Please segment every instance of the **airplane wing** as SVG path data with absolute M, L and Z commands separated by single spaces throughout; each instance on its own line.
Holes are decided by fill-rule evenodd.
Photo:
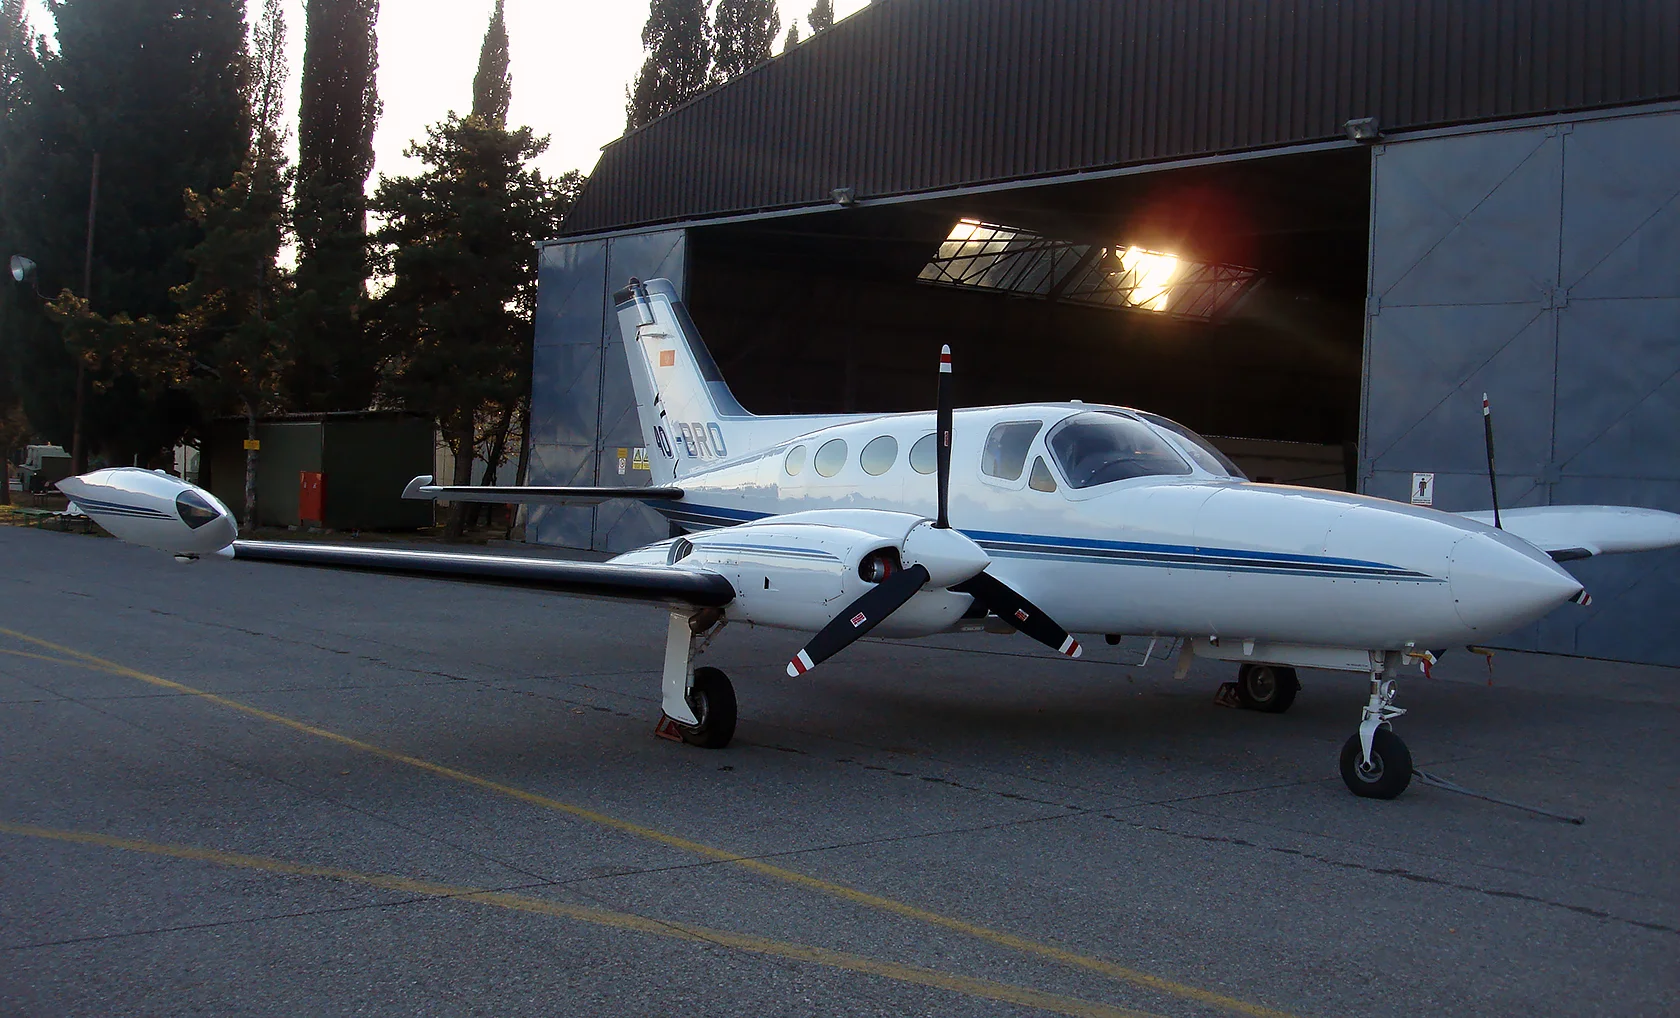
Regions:
M 594 504 L 615 498 L 673 500 L 683 499 L 684 490 L 674 487 L 631 487 L 575 486 L 571 487 L 517 486 L 442 486 L 433 484 L 433 476 L 423 475 L 411 480 L 403 491 L 402 498 L 416 500 L 443 500 L 485 503 L 562 503 L 578 505 Z
M 669 566 L 583 562 L 522 556 L 422 551 L 347 545 L 237 540 L 220 554 L 242 560 L 422 577 L 549 590 L 563 593 L 699 607 L 721 607 L 735 599 L 735 589 L 722 575 L 697 569 Z
M 1652 509 L 1614 506 L 1549 506 L 1503 510 L 1500 515 L 1504 530 L 1531 543 L 1559 562 L 1587 558 L 1595 555 L 1653 550 L 1680 545 L 1680 515 Z M 1467 512 L 1458 515 L 1492 526 L 1494 522 L 1493 512 Z

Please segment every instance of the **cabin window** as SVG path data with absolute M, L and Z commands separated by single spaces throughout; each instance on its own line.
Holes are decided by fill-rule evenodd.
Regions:
M 1055 492 L 1058 487 L 1053 475 L 1042 456 L 1036 457 L 1029 478 L 1029 486 L 1034 490 L 1045 492 Z
M 1010 481 L 1018 480 L 1022 475 L 1031 443 L 1043 426 L 1041 421 L 1003 422 L 993 427 L 988 435 L 982 455 L 981 466 L 982 473 L 992 477 Z
M 824 477 L 832 477 L 839 473 L 844 465 L 847 455 L 847 446 L 844 440 L 834 439 L 822 445 L 814 456 L 813 464 L 817 473 Z
M 1086 412 L 1071 416 L 1052 429 L 1047 438 L 1047 445 L 1071 487 L 1079 489 L 1134 477 L 1157 475 L 1188 475 L 1193 469 L 1168 443 L 1140 421 L 1110 413 Z
M 881 436 L 867 443 L 860 456 L 860 463 L 864 471 L 871 476 L 879 476 L 889 470 L 897 458 L 898 446 L 896 439 L 890 436 Z
M 788 476 L 796 476 L 800 474 L 804 467 L 808 451 L 804 445 L 799 445 L 790 450 L 787 454 L 784 466 L 785 471 Z
M 912 469 L 921 474 L 933 474 L 937 468 L 937 450 L 935 434 L 928 434 L 914 443 L 909 455 L 909 462 Z

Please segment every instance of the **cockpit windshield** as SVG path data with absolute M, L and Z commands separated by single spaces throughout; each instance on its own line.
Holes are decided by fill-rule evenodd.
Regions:
M 1072 488 L 1078 489 L 1139 476 L 1164 475 L 1189 475 L 1193 470 L 1171 446 L 1140 421 L 1110 413 L 1082 412 L 1066 419 L 1051 430 L 1045 441 Z
M 1247 475 L 1232 461 L 1203 437 L 1180 424 L 1167 418 L 1147 412 L 1139 412 L 1139 416 L 1157 426 L 1167 430 L 1184 439 L 1192 446 L 1190 453 L 1197 464 L 1210 473 L 1247 481 Z

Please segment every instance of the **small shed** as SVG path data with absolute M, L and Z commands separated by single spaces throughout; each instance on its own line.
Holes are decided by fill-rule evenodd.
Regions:
M 394 411 L 278 415 L 261 418 L 258 423 L 257 519 L 260 526 L 298 527 L 307 521 L 300 513 L 300 495 L 305 483 L 319 480 L 322 503 L 319 524 L 334 530 L 407 530 L 433 524 L 432 503 L 401 499 L 402 488 L 415 476 L 432 472 L 435 427 L 428 417 Z M 206 439 L 201 483 L 238 514 L 244 502 L 246 421 L 234 416 L 213 421 Z

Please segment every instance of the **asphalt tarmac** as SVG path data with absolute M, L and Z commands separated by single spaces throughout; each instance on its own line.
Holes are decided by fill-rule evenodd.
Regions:
M 1216 706 L 1212 694 L 1229 666 L 1199 665 L 1181 682 L 1132 641 L 1067 662 L 1016 636 L 862 643 L 798 681 L 782 674 L 798 634 L 728 626 L 702 658 L 733 676 L 742 718 L 732 747 L 707 751 L 655 739 L 662 611 L 520 591 L 212 560 L 189 565 L 100 538 L 0 527 L 0 1014 L 45 1015 L 1674 1015 L 1680 990 L 1680 674 L 1670 670 L 1506 653 L 1493 666 L 1462 653 L 1402 685 L 1398 723 L 1419 768 L 1479 791 L 1586 818 L 1579 826 L 1418 784 L 1391 803 L 1352 797 L 1334 771 L 1365 695 L 1362 680 L 1311 672 L 1292 711 L 1270 716 Z

